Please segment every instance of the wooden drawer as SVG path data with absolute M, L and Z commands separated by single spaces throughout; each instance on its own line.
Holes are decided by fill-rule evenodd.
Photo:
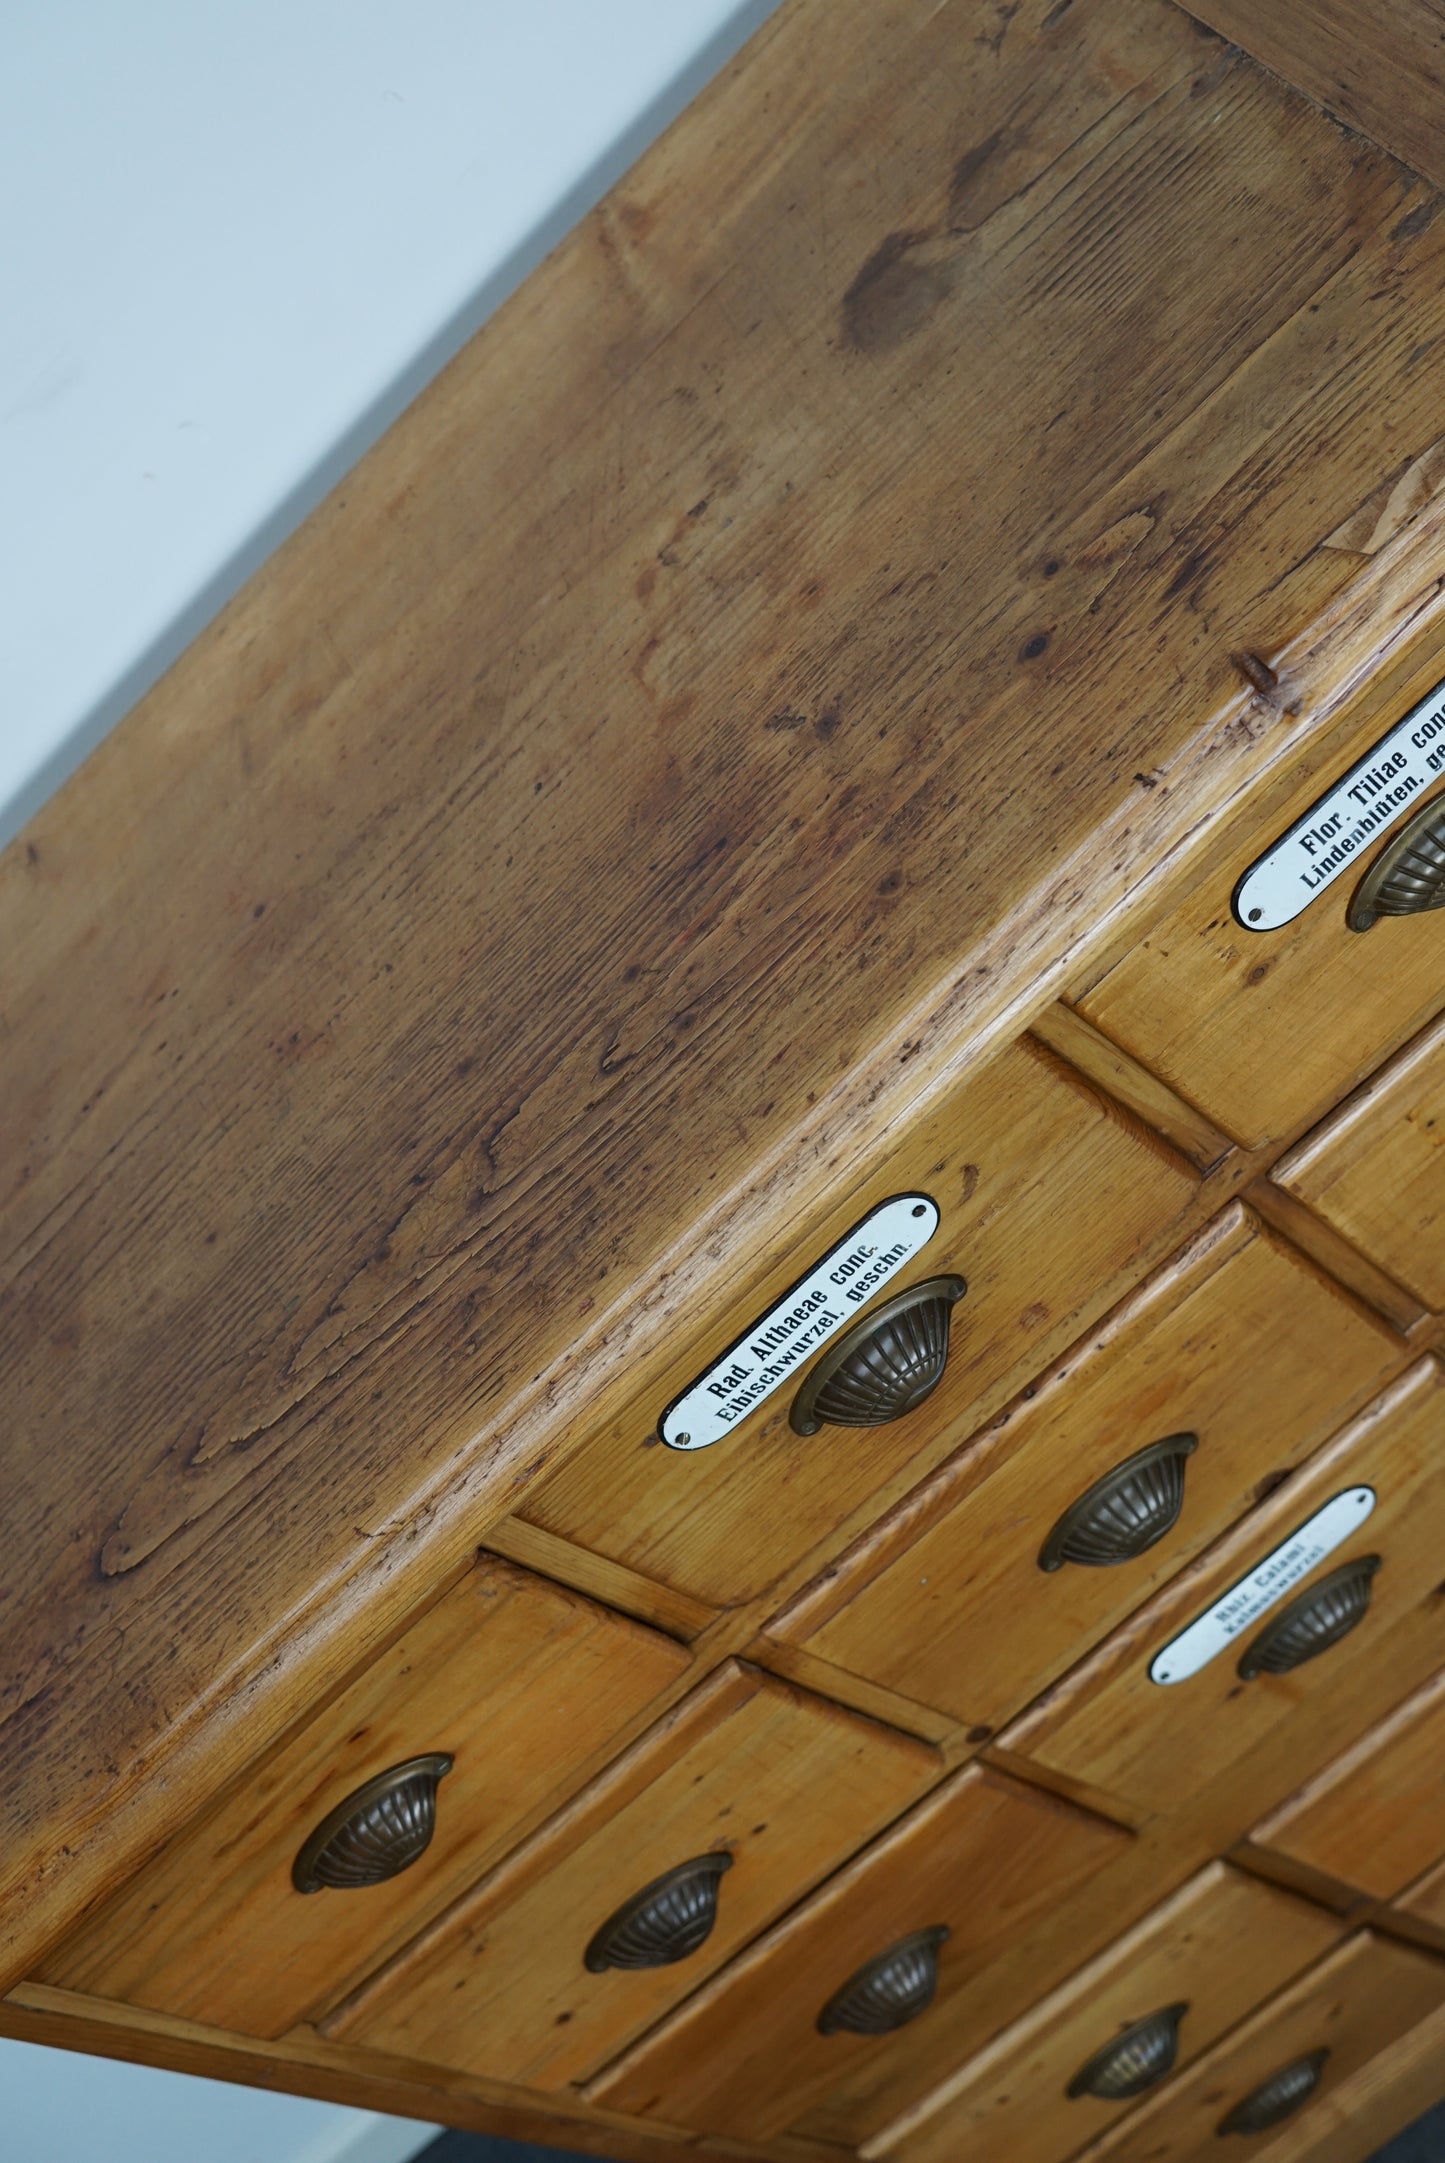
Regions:
M 810 1901 L 744 1954 L 590 2086 L 589 2097 L 619 2111 L 743 2139 L 769 2139 L 841 2083 L 860 2061 L 898 2056 L 894 2036 L 840 2028 L 820 2034 L 818 2020 L 825 2004 L 865 1965 L 910 1936 L 943 1926 L 950 1935 L 934 1952 L 938 1989 L 909 2042 L 930 2022 L 955 2049 L 960 2000 L 973 1995 L 976 2021 L 990 2025 L 986 1976 L 1000 1952 L 1131 1841 L 1122 1829 L 987 1768 L 972 1765 L 956 1775 Z
M 1324 2110 L 1332 2093 L 1445 2001 L 1445 1964 L 1431 1955 L 1363 1931 L 1334 1950 L 1204 2057 L 1170 2082 L 1084 2152 L 1093 2163 L 1199 2163 L 1239 2149 L 1252 2157 L 1269 2155 L 1277 2143 L 1295 2148 L 1308 2128 L 1307 2113 Z M 1282 2070 L 1320 2051 L 1327 2051 L 1317 2083 L 1296 2114 L 1270 2129 L 1232 2137 L 1229 2149 L 1220 2149 L 1218 2133 L 1227 2116 Z M 1254 1944 L 1235 1948 L 1235 1958 L 1253 1957 Z
M 1445 1051 L 1444 1024 L 1431 1029 L 1275 1167 L 1273 1179 L 1307 1205 L 1431 1309 L 1445 1310 Z
M 843 1197 L 830 1218 L 805 1231 L 769 1271 L 708 1317 L 704 1333 L 679 1332 L 675 1366 L 665 1381 L 525 1502 L 523 1520 L 719 1609 L 763 1592 L 787 1565 L 809 1552 L 892 1478 L 939 1457 L 967 1433 L 982 1393 L 1049 1356 L 1083 1308 L 1099 1314 L 1119 1281 L 1191 1203 L 1198 1175 L 1114 1111 L 1054 1056 L 1027 1040 L 1008 1049 L 913 1130 L 866 1186 Z M 646 1446 L 666 1401 L 684 1388 L 868 1210 L 892 1194 L 919 1189 L 933 1196 L 943 1213 L 939 1231 L 908 1271 L 908 1282 L 950 1270 L 967 1278 L 968 1294 L 953 1311 L 952 1344 L 945 1379 L 928 1400 L 895 1423 L 874 1427 L 827 1427 L 803 1440 L 788 1425 L 793 1388 L 786 1386 L 722 1441 L 697 1453 Z
M 1227 1784 L 1236 1762 L 1271 1737 L 1282 1782 L 1265 1795 L 1244 1786 L 1231 1801 L 1240 1834 L 1275 1800 L 1439 1666 L 1445 1630 L 1436 1591 L 1441 1578 L 1439 1445 L 1443 1378 L 1433 1360 L 1418 1363 L 1217 1546 L 1147 1605 L 1005 1733 L 1005 1745 L 1138 1811 L 1175 1812 L 1197 1799 L 1207 1783 Z M 1290 1603 L 1354 1558 L 1382 1557 L 1363 1619 L 1336 1644 L 1288 1672 L 1240 1677 L 1240 1658 L 1289 1603 L 1281 1597 L 1194 1674 L 1166 1685 L 1151 1679 L 1151 1664 L 1181 1632 L 1267 1559 L 1333 1497 L 1363 1485 L 1375 1491 L 1374 1512 L 1288 1591 Z
M 1166 1267 L 980 1437 L 975 1438 L 768 1628 L 770 1635 L 974 1726 L 998 1727 L 1235 1520 L 1372 1393 L 1400 1358 L 1397 1339 L 1236 1206 Z M 1162 1439 L 1195 1436 L 1194 1453 L 1170 1464 L 1183 1486 L 1183 1508 L 1173 1526 L 1135 1558 L 1112 1566 L 1040 1566 L 1045 1539 L 1067 1509 L 1120 1462 Z M 1151 1503 L 1164 1516 L 1169 1489 L 1161 1479 Z
M 728 1662 L 574 1804 L 330 2025 L 330 2031 L 385 2051 L 549 2090 L 591 2075 L 937 1781 L 940 1763 L 930 1748 L 735 1662 Z M 732 1861 L 717 1887 L 716 1922 L 700 1946 L 667 1965 L 590 1972 L 583 1959 L 597 1931 L 639 1889 L 695 1858 L 721 1853 Z
M 1394 1905 L 1403 1913 L 1445 1932 L 1445 1861 L 1441 1861 L 1424 1874 L 1419 1881 L 1402 1892 Z
M 496 1558 L 485 1558 L 301 1732 L 235 1786 L 218 1809 L 174 1840 L 147 1870 L 41 1964 L 38 1980 L 262 2037 L 272 2037 L 333 2001 L 473 1882 L 536 1814 L 578 1784 L 594 1758 L 688 1665 L 682 1646 Z M 292 1863 L 313 1827 L 364 1782 L 401 1761 L 443 1751 L 456 1761 L 436 1794 L 436 1834 L 420 1858 L 387 1882 L 303 1895 L 292 1887 Z
M 1175 2021 L 1161 2021 L 1160 2036 L 1172 2034 L 1176 2065 L 1187 2066 L 1238 2021 L 1334 1945 L 1342 1927 L 1322 1910 L 1216 1862 L 1006 2030 L 922 2103 L 864 2147 L 864 2156 L 899 2155 L 911 2163 L 950 2163 L 959 2155 L 992 2154 L 1013 2163 L 1059 2163 L 1130 2109 L 1132 2100 L 1069 2091 L 1075 2076 L 1123 2031 L 1181 2004 L 1188 2009 Z
M 1251 1145 L 1289 1139 L 1307 1126 L 1441 1009 L 1445 970 L 1445 919 L 1438 914 L 1382 921 L 1364 935 L 1347 929 L 1345 910 L 1361 872 L 1380 850 L 1371 847 L 1293 921 L 1276 931 L 1254 932 L 1240 928 L 1231 911 L 1231 894 L 1239 877 L 1440 679 L 1437 657 L 1385 706 L 1372 706 L 1371 717 L 1350 744 L 1262 814 L 1133 949 L 1076 998 L 1075 1005 L 1109 1037 L 1162 1078 L 1236 1140 Z
M 1354 1747 L 1253 1830 L 1252 1842 L 1293 1859 L 1378 1899 L 1391 1900 L 1445 1855 L 1445 1676 L 1434 1677 Z

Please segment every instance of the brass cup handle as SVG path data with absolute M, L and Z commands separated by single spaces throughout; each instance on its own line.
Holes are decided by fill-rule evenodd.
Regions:
M 936 1991 L 939 1950 L 952 1934 L 946 1925 L 934 1925 L 909 1934 L 859 1968 L 826 2003 L 817 2017 L 817 2031 L 825 2036 L 842 2031 L 865 2036 L 891 2033 L 919 2017 L 932 2002 Z
M 317 1824 L 295 1858 L 291 1875 L 295 1890 L 311 1894 L 326 1889 L 358 1889 L 387 1881 L 415 1863 L 430 1844 L 435 1830 L 437 1785 L 455 1762 L 449 1753 L 431 1753 L 394 1765 L 354 1790 Z
M 594 1933 L 583 1955 L 585 1968 L 595 1974 L 611 1968 L 632 1970 L 665 1966 L 683 1960 L 700 1948 L 712 1931 L 717 1917 L 719 1882 L 734 1862 L 728 1851 L 715 1851 L 688 1860 L 644 1885 L 610 1915 Z
M 791 1406 L 790 1425 L 799 1435 L 814 1435 L 822 1424 L 877 1426 L 898 1418 L 922 1403 L 942 1380 L 948 1356 L 952 1307 L 967 1292 L 964 1278 L 950 1275 L 925 1279 L 885 1301 L 832 1342 L 807 1375 Z
M 1251 1680 L 1263 1673 L 1287 1674 L 1330 1649 L 1360 1625 L 1369 1610 L 1374 1576 L 1383 1562 L 1379 1555 L 1369 1554 L 1344 1562 L 1286 1604 L 1256 1636 L 1239 1659 L 1237 1671 L 1242 1679 Z
M 1276 2071 L 1232 2107 L 1215 2128 L 1218 2136 L 1251 2135 L 1270 2130 L 1295 2114 L 1308 2102 L 1320 2083 L 1330 2050 L 1322 2047 L 1293 2060 Z
M 1350 929 L 1361 933 L 1372 928 L 1381 916 L 1402 916 L 1422 913 L 1445 905 L 1445 799 L 1437 796 L 1417 811 L 1370 865 L 1356 887 L 1347 908 L 1346 920 Z
M 1137 1558 L 1163 1538 L 1175 1524 L 1184 1505 L 1186 1461 L 1198 1445 L 1196 1435 L 1182 1431 L 1150 1444 L 1119 1463 L 1084 1492 L 1058 1519 L 1041 1547 L 1037 1566 L 1046 1573 L 1059 1570 L 1066 1562 L 1085 1567 L 1113 1567 Z
M 1135 2098 L 1161 2082 L 1173 2068 L 1178 2054 L 1180 2024 L 1189 2010 L 1189 2001 L 1179 2001 L 1162 2007 L 1129 2024 L 1084 2063 L 1067 2084 L 1066 2093 L 1071 2100 L 1087 2095 L 1103 2101 L 1123 2101 Z

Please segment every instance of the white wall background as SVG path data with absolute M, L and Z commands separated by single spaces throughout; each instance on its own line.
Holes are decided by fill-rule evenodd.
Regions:
M 0 843 L 8 838 L 488 314 L 771 12 L 773 0 L 129 0 L 4 0 L 0 16 L 0 620 Z M 0 2040 L 0 2143 L 10 2163 L 403 2163 L 434 2131 L 323 2105 Z
M 773 9 L 773 0 L 130 0 L 5 0 L 0 15 L 0 603 L 0 842 L 4 841 L 518 281 Z

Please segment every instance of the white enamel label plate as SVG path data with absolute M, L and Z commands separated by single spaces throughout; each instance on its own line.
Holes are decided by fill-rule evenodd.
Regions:
M 671 1448 L 692 1451 L 710 1446 L 732 1430 L 797 1372 L 838 1330 L 848 1325 L 931 1239 L 939 1223 L 939 1209 L 929 1196 L 915 1193 L 892 1197 L 863 1219 L 667 1408 L 658 1426 L 661 1439 Z
M 1244 928 L 1260 932 L 1279 928 L 1297 917 L 1311 900 L 1340 876 L 1445 774 L 1445 687 L 1443 683 L 1411 711 L 1244 874 L 1232 897 L 1235 917 Z
M 1361 1525 L 1375 1507 L 1375 1493 L 1369 1486 L 1358 1486 L 1338 1494 L 1156 1655 L 1148 1671 L 1156 1684 L 1174 1684 L 1193 1676 L 1236 1639 Z

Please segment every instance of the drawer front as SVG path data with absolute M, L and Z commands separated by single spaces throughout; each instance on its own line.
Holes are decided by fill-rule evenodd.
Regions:
M 1279 800 L 1139 943 L 1074 1002 L 1093 1023 L 1239 1141 L 1252 1145 L 1288 1139 L 1316 1120 L 1344 1093 L 1440 1010 L 1445 979 L 1445 919 L 1438 914 L 1382 920 L 1363 935 L 1347 928 L 1345 908 L 1365 866 L 1384 848 L 1370 848 L 1291 923 L 1275 931 L 1250 932 L 1234 921 L 1230 896 L 1241 875 L 1441 677 L 1438 657 L 1386 709 L 1379 706 L 1346 752 L 1302 782 L 1292 798 Z
M 1328 1769 L 1253 1830 L 1252 1842 L 1324 1873 L 1361 1892 L 1382 1900 L 1392 1899 L 1445 1855 L 1445 1676 L 1439 1674 Z
M 1004 1744 L 1139 1811 L 1178 1812 L 1212 1783 L 1227 1790 L 1236 1761 L 1270 1740 L 1285 1778 L 1267 1794 L 1251 1793 L 1247 1782 L 1230 1801 L 1241 1834 L 1277 1799 L 1438 1668 L 1445 1645 L 1445 1614 L 1439 1602 L 1441 1513 L 1439 1465 L 1442 1375 L 1428 1359 L 1405 1375 L 1226 1539 L 1144 1608 L 1005 1733 Z M 1361 1486 L 1374 1489 L 1373 1514 L 1192 1675 L 1164 1685 L 1151 1679 L 1151 1664 L 1198 1618 L 1276 1553 L 1333 1498 Z M 1287 1671 L 1240 1674 L 1246 1655 L 1309 1594 L 1352 1561 L 1362 1564 L 1363 1594 L 1347 1611 L 1358 1619 L 1346 1635 Z M 1282 1658 L 1317 1642 L 1306 1618 L 1277 1651 Z M 1369 1556 L 1381 1559 L 1369 1577 Z
M 898 2156 L 910 2163 L 948 2163 L 970 2154 L 1005 2156 L 1009 2163 L 1060 2163 L 1135 2106 L 1140 2081 L 1164 2082 L 1173 2067 L 1187 2066 L 1236 2023 L 1337 1943 L 1342 1930 L 1332 1917 L 1294 1897 L 1214 1862 L 1140 1924 L 1010 2027 L 915 2110 L 866 2146 L 865 2156 Z M 1128 2030 L 1132 2056 L 1126 2061 L 1108 2056 Z
M 526 1819 L 574 1787 L 593 1757 L 684 1672 L 688 1655 L 672 1641 L 495 1558 L 487 1557 L 303 1730 L 239 1782 L 219 1808 L 180 1836 L 120 1896 L 45 1959 L 38 1980 L 262 2037 L 273 2037 L 332 2002 L 462 1891 L 509 1845 Z M 420 1857 L 388 1881 L 299 1893 L 292 1883 L 293 1863 L 313 1829 L 365 1783 L 401 1763 L 435 1751 L 455 1760 L 435 1792 L 435 1833 Z
M 916 2044 L 928 2023 L 954 2049 L 961 2000 L 987 2001 L 987 1976 L 998 1954 L 1126 1846 L 1131 1836 L 1105 1821 L 988 1769 L 972 1765 L 956 1775 L 811 1901 L 748 1951 L 589 2087 L 589 2098 L 619 2111 L 742 2139 L 768 2139 L 839 2087 L 864 2059 L 880 2064 L 899 2055 L 897 2037 L 868 2028 L 881 2007 L 916 2008 L 906 2023 Z M 880 1958 L 885 1966 L 865 1979 L 819 2030 L 825 2007 Z M 985 2033 L 997 2020 L 996 2008 L 978 2001 L 974 2017 Z M 947 1930 L 940 1944 L 928 1934 Z
M 711 1336 L 679 1339 L 675 1368 L 665 1382 L 526 1501 L 524 1520 L 717 1608 L 738 1604 L 764 1591 L 785 1567 L 814 1547 L 891 1478 L 938 1458 L 963 1438 L 982 1392 L 1045 1358 L 1086 1302 L 1095 1314 L 1108 1303 L 1108 1291 L 1191 1202 L 1198 1175 L 1121 1118 L 1055 1058 L 1027 1041 L 1011 1047 L 918 1127 L 863 1188 L 714 1322 Z M 968 1292 L 954 1309 L 947 1371 L 932 1395 L 901 1418 L 879 1426 L 824 1426 L 804 1439 L 789 1426 L 793 1387 L 786 1386 L 711 1448 L 687 1453 L 644 1445 L 668 1399 L 682 1390 L 868 1210 L 890 1195 L 912 1190 L 928 1192 L 941 1207 L 941 1227 L 907 1272 L 908 1281 L 953 1271 L 967 1280 Z
M 1312 1452 L 1400 1361 L 1397 1340 L 1237 1206 L 1061 1362 L 1053 1374 L 968 1445 L 782 1617 L 768 1633 L 970 1725 L 997 1728 L 1259 1500 L 1261 1488 Z M 1129 1462 L 1146 1449 L 1158 1454 L 1133 1473 Z M 1072 1509 L 1067 1535 L 1048 1542 Z
M 1364 1931 L 1337 1948 L 1190 2069 L 1185 2070 L 1085 2152 L 1092 2163 L 1197 2163 L 1239 2150 L 1252 2156 L 1268 2155 L 1278 2139 L 1296 2149 L 1314 2111 L 1328 2124 L 1327 2102 L 1334 2091 L 1445 2002 L 1445 1961 Z M 1302 2094 L 1292 2114 L 1254 2132 L 1242 2130 Z M 1220 2149 L 1220 2130 L 1236 2114 L 1228 2148 Z M 1301 2069 L 1294 2080 L 1279 2079 L 1291 2068 Z
M 1276 1166 L 1273 1179 L 1306 1204 L 1433 1311 L 1445 1309 L 1445 1057 L 1445 1029 L 1436 1026 Z
M 425 1941 L 346 2010 L 329 2031 L 377 2049 L 547 2090 L 589 2077 L 937 1781 L 940 1763 L 928 1747 L 730 1661 Z M 638 1919 L 613 1951 L 620 1962 L 643 1940 L 673 1956 L 661 1965 L 589 1967 L 586 1959 L 608 1956 L 597 1936 L 634 1895 L 680 1867 L 707 1857 L 725 1857 L 725 1870 L 695 1872 Z
M 1418 1882 L 1405 1890 L 1395 1904 L 1401 1912 L 1445 1932 L 1445 1860 L 1424 1874 Z

